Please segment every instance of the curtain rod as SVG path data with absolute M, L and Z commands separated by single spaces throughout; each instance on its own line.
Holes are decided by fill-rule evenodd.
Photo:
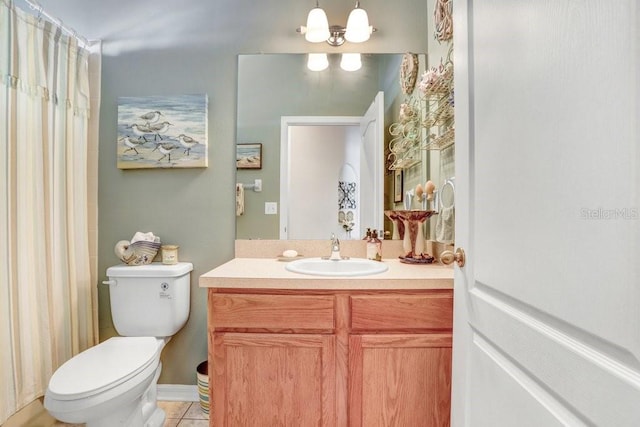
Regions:
M 88 48 L 89 44 L 88 40 L 84 37 L 78 34 L 76 30 L 66 25 L 58 18 L 54 17 L 44 10 L 43 6 L 33 0 L 22 0 L 28 5 L 30 9 L 36 12 L 38 17 L 44 17 L 69 35 L 74 38 L 78 41 L 81 48 Z

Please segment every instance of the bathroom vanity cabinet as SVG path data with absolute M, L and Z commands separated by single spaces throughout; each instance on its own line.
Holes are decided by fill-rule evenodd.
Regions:
M 251 277 L 234 278 L 222 271 L 201 276 L 201 286 L 208 287 L 208 318 L 211 415 L 211 425 L 216 427 L 245 425 L 258 426 L 448 426 L 450 405 L 452 324 L 452 280 L 446 279 L 448 273 L 435 269 L 437 280 L 430 282 L 402 279 L 401 266 L 386 273 L 374 280 L 315 278 L 310 281 L 300 280 L 302 275 L 284 273 L 280 276 L 263 276 L 263 280 L 255 280 Z
M 348 422 L 348 426 L 449 426 L 451 378 L 452 315 L 452 290 L 438 291 L 430 291 L 401 294 L 395 294 L 349 295 L 351 320 L 349 331 Z
M 336 405 L 337 340 L 334 324 L 334 298 L 326 295 L 225 294 L 209 290 L 209 365 L 214 367 L 210 374 L 212 425 L 219 426 L 298 425 L 302 426 L 335 425 Z

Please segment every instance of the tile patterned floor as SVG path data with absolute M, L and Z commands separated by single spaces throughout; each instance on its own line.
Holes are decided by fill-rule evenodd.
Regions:
M 209 427 L 209 422 L 207 416 L 202 411 L 199 402 L 170 402 L 162 401 L 157 403 L 165 412 L 167 417 L 165 422 L 164 427 Z
M 157 404 L 166 412 L 166 419 L 164 427 L 209 427 L 208 417 L 202 411 L 199 402 L 177 402 L 161 401 Z M 16 424 L 22 427 L 84 427 L 86 424 L 67 424 L 56 420 L 43 410 L 41 414 L 37 417 L 29 420 L 26 425 L 23 423 Z M 11 426 L 16 425 L 14 422 Z

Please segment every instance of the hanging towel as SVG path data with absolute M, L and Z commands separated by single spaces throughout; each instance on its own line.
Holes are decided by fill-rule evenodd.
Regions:
M 236 183 L 236 216 L 239 216 L 243 215 L 244 211 L 244 188 L 242 183 Z
M 437 216 L 436 225 L 436 241 L 441 242 L 453 242 L 454 238 L 454 206 L 451 206 L 444 208 L 443 206 Z

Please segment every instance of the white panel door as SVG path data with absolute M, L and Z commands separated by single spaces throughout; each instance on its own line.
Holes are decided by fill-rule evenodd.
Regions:
M 362 118 L 360 125 L 360 131 L 362 140 L 360 158 L 360 186 L 359 190 L 360 200 L 360 224 L 363 230 L 369 228 L 379 230 L 383 229 L 384 171 L 384 93 L 379 91 L 367 111 Z M 363 236 L 354 236 L 358 239 Z
M 456 246 L 466 250 L 466 266 L 455 268 L 452 426 L 640 426 L 640 143 L 639 138 L 640 63 L 639 6 L 637 0 L 481 0 L 455 0 L 454 7 L 456 134 Z

